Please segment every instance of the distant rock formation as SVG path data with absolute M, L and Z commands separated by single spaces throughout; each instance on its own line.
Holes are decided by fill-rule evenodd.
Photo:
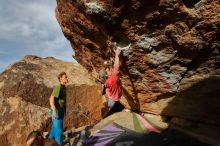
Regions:
M 81 65 L 74 63 L 61 61 L 51 57 L 46 58 L 42 58 L 35 56 L 26 56 L 24 59 L 11 65 L 11 66 L 0 75 L 0 142 L 2 146 L 24 146 L 26 138 L 30 131 L 39 129 L 43 131 L 50 131 L 49 102 L 49 97 L 52 91 L 54 85 L 59 83 L 57 77 L 60 72 L 65 71 L 68 75 L 69 79 L 69 83 L 67 87 L 67 115 L 64 122 L 65 129 L 67 129 L 95 123 L 101 119 L 101 109 L 103 105 L 97 85 L 91 75 Z
M 124 94 L 127 99 L 123 99 L 123 104 L 128 108 L 138 111 L 186 119 L 220 125 L 220 112 L 219 108 L 220 102 L 220 13 L 220 0 L 153 0 L 73 0 L 69 1 L 65 0 L 57 0 L 56 16 L 64 34 L 74 47 L 76 60 L 90 71 L 99 71 L 104 61 L 115 56 L 111 46 L 115 41 L 121 46 L 132 46 L 123 51 L 121 66 L 121 72 L 122 82 L 125 89 Z

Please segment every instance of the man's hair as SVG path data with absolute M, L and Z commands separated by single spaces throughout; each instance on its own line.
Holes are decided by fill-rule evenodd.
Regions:
M 28 136 L 26 140 L 27 141 L 31 139 L 31 138 L 35 138 L 40 136 L 41 137 L 42 137 L 41 133 L 38 131 L 32 131 Z
M 67 74 L 65 72 L 61 72 L 58 76 L 58 77 L 59 82 L 61 78 L 64 74 L 65 75 Z

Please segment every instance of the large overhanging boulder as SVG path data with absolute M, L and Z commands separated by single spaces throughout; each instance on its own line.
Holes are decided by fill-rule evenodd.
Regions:
M 122 101 L 125 106 L 134 110 L 156 114 L 161 114 L 171 116 L 175 116 L 188 119 L 218 124 L 220 123 L 220 112 L 219 108 L 220 98 L 219 73 L 220 53 L 219 39 L 220 25 L 220 4 L 219 0 L 193 0 L 189 1 L 185 0 L 111 0 L 57 0 L 56 16 L 63 32 L 66 37 L 71 43 L 75 52 L 75 59 L 88 70 L 98 72 L 102 66 L 104 60 L 110 59 L 114 57 L 114 52 L 112 48 L 113 42 L 116 42 L 122 46 L 132 45 L 124 50 L 121 56 L 121 79 L 123 84 L 125 97 Z

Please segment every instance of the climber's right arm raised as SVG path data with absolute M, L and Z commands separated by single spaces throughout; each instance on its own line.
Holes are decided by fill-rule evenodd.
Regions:
M 115 51 L 114 49 L 115 55 L 115 57 L 114 68 L 119 68 L 119 56 L 121 52 L 121 50 L 118 46 Z

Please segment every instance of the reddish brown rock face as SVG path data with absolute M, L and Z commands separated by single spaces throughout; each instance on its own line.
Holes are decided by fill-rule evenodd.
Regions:
M 196 0 L 192 1 L 164 0 L 109 0 L 73 0 L 69 1 L 65 0 L 57 0 L 56 16 L 64 34 L 71 43 L 75 52 L 75 57 L 78 62 L 90 71 L 94 70 L 99 72 L 104 60 L 109 59 L 115 55 L 112 49 L 112 43 L 116 41 L 122 46 L 131 45 L 128 49 L 124 50 L 121 56 L 121 80 L 126 91 L 124 93 L 127 99 L 124 103 L 126 107 L 139 111 L 172 116 L 176 116 L 189 119 L 218 124 L 220 123 L 219 118 L 220 113 L 219 106 L 220 101 L 219 94 L 220 88 L 219 83 L 220 45 L 219 47 L 220 15 L 220 4 L 219 0 Z

